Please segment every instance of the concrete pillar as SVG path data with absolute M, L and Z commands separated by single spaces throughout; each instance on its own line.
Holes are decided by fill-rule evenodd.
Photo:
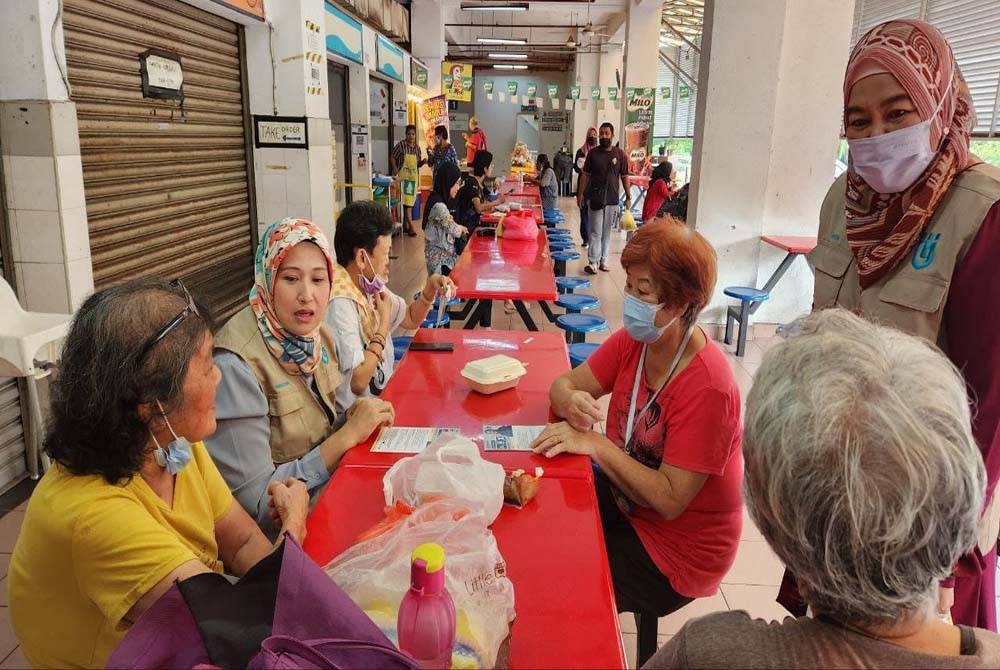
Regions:
M 6 46 L 4 58 L 0 59 L 0 151 L 2 157 L 6 210 L 3 214 L 10 232 L 13 258 L 4 260 L 13 263 L 19 301 L 29 311 L 70 313 L 94 290 L 75 103 L 70 102 L 64 76 L 66 64 L 58 0 L 9 0 L 4 3 L 4 19 L 0 24 L 0 42 Z
M 584 108 L 580 101 L 589 96 L 590 92 L 588 87 L 599 80 L 601 53 L 577 53 L 574 75 L 567 85 L 566 95 L 569 95 L 569 86 L 577 85 L 581 86 L 580 100 L 575 101 L 571 119 L 572 125 L 572 145 L 571 150 L 574 155 L 577 148 L 581 147 L 585 140 L 587 128 L 598 126 L 596 108 L 590 100 Z
M 616 134 L 624 141 L 625 109 L 624 88 L 638 88 L 655 87 L 658 64 L 659 32 L 661 24 L 662 2 L 657 0 L 641 0 L 627 3 L 627 13 L 624 28 L 623 79 L 621 96 L 623 101 L 616 125 Z
M 733 302 L 721 294 L 724 287 L 732 285 L 762 286 L 784 256 L 784 252 L 760 243 L 760 235 L 816 235 L 820 204 L 832 181 L 841 121 L 843 74 L 849 51 L 854 0 L 817 0 L 807 3 L 790 0 L 707 0 L 705 11 L 689 220 L 716 247 L 719 271 L 715 297 L 702 318 L 709 323 L 725 323 L 725 306 Z M 798 259 L 754 316 L 755 323 L 784 323 L 810 310 L 813 278 L 804 261 Z
M 441 93 L 441 66 L 447 55 L 447 42 L 445 32 L 445 25 L 444 3 L 437 0 L 414 0 L 411 4 L 411 37 L 412 55 L 428 68 L 428 78 L 427 89 L 432 96 Z
M 253 154 L 259 231 L 287 215 L 311 219 L 332 238 L 333 228 L 334 200 L 332 189 L 333 159 L 329 116 L 327 71 L 325 60 L 325 35 L 309 29 L 309 23 L 322 29 L 325 24 L 323 0 L 291 0 L 284 2 L 270 2 L 265 5 L 267 24 L 249 23 L 246 29 L 247 48 L 248 96 L 251 113 L 261 115 L 302 116 L 307 117 L 309 149 L 255 148 Z M 310 60 L 309 53 L 319 53 L 322 58 L 318 64 Z M 319 82 L 319 91 L 310 88 L 314 73 Z

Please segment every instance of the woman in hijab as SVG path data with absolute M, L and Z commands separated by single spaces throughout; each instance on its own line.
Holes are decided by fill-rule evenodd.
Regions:
M 455 198 L 462 183 L 461 175 L 457 165 L 447 164 L 440 168 L 434 178 L 432 191 L 425 206 L 425 213 L 423 225 L 425 233 L 425 253 L 428 275 L 432 276 L 437 274 L 448 275 L 458 259 L 455 241 L 468 234 L 468 230 L 455 222 L 451 212 L 455 205 Z
M 596 127 L 590 127 L 587 131 L 585 140 L 581 147 L 577 149 L 575 156 L 573 169 L 579 179 L 582 174 L 582 170 L 590 150 L 598 145 L 598 131 Z M 585 204 L 579 208 L 580 212 L 580 232 L 582 241 L 582 247 L 587 249 L 589 237 L 589 206 Z
M 970 153 L 969 140 L 975 117 L 972 99 L 948 43 L 937 29 L 922 21 L 900 20 L 878 25 L 858 41 L 850 59 L 844 81 L 844 124 L 850 155 L 848 171 L 834 183 L 823 202 L 817 248 L 809 255 L 815 271 L 814 309 L 841 306 L 874 321 L 924 338 L 940 347 L 965 376 L 975 408 L 972 430 L 983 456 L 987 474 L 986 501 L 977 548 L 958 561 L 952 577 L 941 584 L 938 611 L 960 624 L 996 630 L 995 579 L 1000 508 L 993 493 L 1000 471 L 1000 314 L 997 310 L 1000 282 L 995 266 L 1000 241 L 1000 171 Z M 786 579 L 779 600 L 788 607 L 794 601 L 791 579 Z
M 270 226 L 263 234 L 255 256 L 255 283 L 249 293 L 249 305 L 227 322 L 216 336 L 214 359 L 223 376 L 216 393 L 217 432 L 205 441 L 212 457 L 237 500 L 266 531 L 277 530 L 271 519 L 269 482 L 300 478 L 311 492 L 327 482 L 346 450 L 364 440 L 379 426 L 393 422 L 392 405 L 377 399 L 360 399 L 342 417 L 336 414 L 335 393 L 341 381 L 332 334 L 324 321 L 331 295 L 334 264 L 326 237 L 315 224 L 304 219 L 286 218 Z

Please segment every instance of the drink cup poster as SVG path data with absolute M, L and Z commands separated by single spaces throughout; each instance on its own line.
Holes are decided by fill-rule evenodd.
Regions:
M 624 146 L 629 162 L 629 170 L 631 174 L 636 175 L 648 176 L 652 171 L 651 159 L 652 141 L 652 134 L 655 104 L 655 88 L 636 88 L 627 90 Z
M 467 102 L 472 101 L 473 73 L 473 68 L 471 64 L 444 61 L 442 65 L 442 86 L 447 100 L 453 100 Z
M 427 98 L 421 105 L 421 119 L 427 146 L 433 146 L 434 140 L 434 130 L 436 126 L 443 125 L 447 128 L 449 124 L 449 119 L 446 99 L 444 95 Z

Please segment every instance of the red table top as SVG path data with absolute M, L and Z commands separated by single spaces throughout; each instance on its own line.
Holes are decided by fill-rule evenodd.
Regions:
M 482 449 L 482 425 L 542 425 L 559 420 L 550 411 L 549 388 L 557 377 L 570 369 L 565 341 L 560 333 L 479 330 L 420 329 L 414 337 L 414 342 L 452 342 L 455 350 L 448 352 L 407 351 L 380 397 L 394 405 L 396 425 L 406 427 L 436 427 L 460 429 L 463 435 L 477 442 Z M 470 361 L 502 353 L 517 358 L 526 364 L 527 372 L 516 388 L 486 396 L 472 391 L 459 372 Z M 547 475 L 592 481 L 593 471 L 588 458 L 575 455 L 563 455 L 553 460 L 528 452 L 492 452 L 482 452 L 486 459 L 503 465 L 508 471 L 520 468 L 532 474 L 535 467 L 542 467 Z M 370 452 L 374 437 L 348 451 L 342 461 L 342 465 L 387 467 L 410 454 Z
M 538 204 L 522 207 L 522 210 L 530 210 L 535 217 L 536 223 L 540 226 L 544 226 L 544 216 L 540 201 Z M 482 224 L 496 225 L 500 220 L 500 214 L 498 213 L 489 212 L 481 215 L 480 220 Z
M 535 241 L 500 239 L 494 237 L 474 235 L 449 276 L 458 286 L 457 296 L 464 299 L 543 301 L 555 301 L 558 295 L 555 283 L 553 260 L 549 256 L 546 233 L 541 228 Z
M 537 497 L 521 510 L 505 506 L 492 528 L 507 566 L 507 574 L 514 585 L 516 618 L 512 625 L 510 668 L 625 668 L 625 660 L 595 493 L 590 481 L 542 477 Z M 321 567 L 352 544 L 357 537 L 384 517 L 383 478 L 385 471 L 377 468 L 342 467 L 337 470 L 309 516 L 304 549 Z
M 649 176 L 631 175 L 628 178 L 630 184 L 634 184 L 638 185 L 642 187 L 648 188 L 651 178 Z
M 805 254 L 811 252 L 817 244 L 817 237 L 801 236 L 762 236 L 761 240 L 765 243 L 794 254 Z

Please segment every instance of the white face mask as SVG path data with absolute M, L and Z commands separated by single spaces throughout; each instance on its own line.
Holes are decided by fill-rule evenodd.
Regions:
M 937 107 L 927 120 L 911 126 L 877 136 L 847 140 L 853 169 L 872 189 L 881 194 L 893 194 L 902 192 L 909 188 L 931 163 L 938 151 L 931 148 L 930 141 L 931 124 L 947 97 L 951 87 L 950 83 Z M 945 136 L 949 129 L 945 127 Z

